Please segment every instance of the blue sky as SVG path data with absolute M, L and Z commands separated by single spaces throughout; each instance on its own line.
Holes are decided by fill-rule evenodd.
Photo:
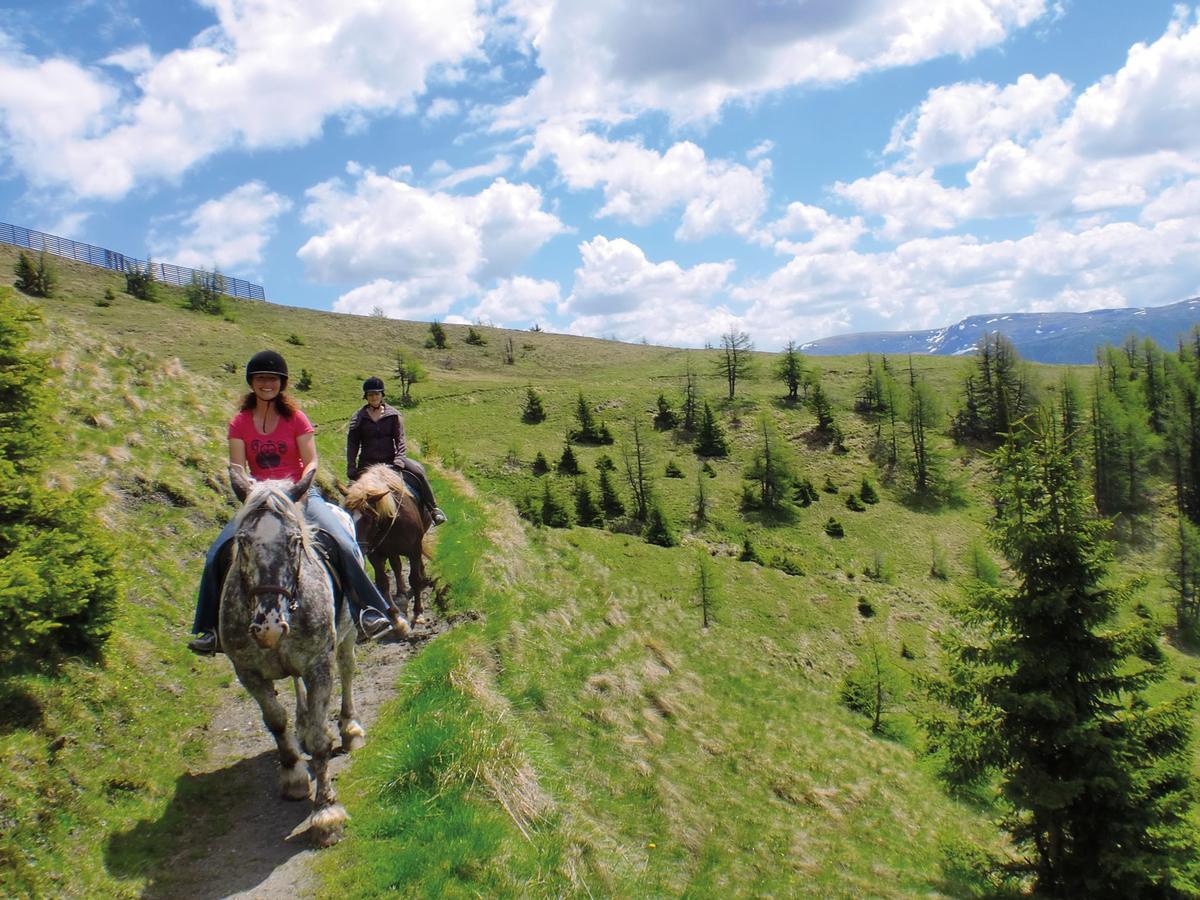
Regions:
M 1200 294 L 1200 8 L 1172 3 L 1059 0 L 585 0 L 336 0 L 202 0 L 195 2 L 42 0 L 6 4 L 0 23 L 0 219 L 142 256 L 221 271 L 262 283 L 273 302 L 368 315 L 525 327 L 697 347 L 735 326 L 765 350 L 841 332 L 936 327 L 975 313 L 1161 305 Z

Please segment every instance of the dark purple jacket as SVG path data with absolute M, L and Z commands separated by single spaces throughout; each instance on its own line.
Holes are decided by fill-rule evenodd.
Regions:
M 385 403 L 381 406 L 383 411 L 378 421 L 373 421 L 368 414 L 366 404 L 353 414 L 349 423 L 347 442 L 347 478 L 352 481 L 368 466 L 378 463 L 387 463 L 403 469 L 406 458 L 406 445 L 405 430 L 402 417 L 396 409 Z

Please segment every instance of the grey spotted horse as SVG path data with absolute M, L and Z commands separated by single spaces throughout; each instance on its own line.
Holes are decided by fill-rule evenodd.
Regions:
M 342 747 L 348 751 L 362 746 L 366 735 L 355 717 L 352 689 L 356 632 L 347 603 L 335 613 L 333 586 L 317 552 L 314 530 L 305 520 L 301 503 L 311 485 L 313 472 L 296 484 L 285 481 L 251 482 L 238 466 L 230 469 L 232 487 L 243 505 L 236 518 L 233 557 L 220 599 L 220 643 L 233 665 L 238 679 L 261 707 L 264 723 L 276 740 L 281 768 L 280 785 L 283 797 L 300 801 L 310 796 L 309 768 L 316 783 L 308 831 L 317 846 L 329 846 L 340 840 L 347 815 L 337 799 L 327 768 L 332 749 L 329 722 L 335 667 L 341 683 L 341 707 L 338 721 Z M 294 680 L 297 701 L 294 731 L 273 683 L 288 676 Z M 311 755 L 306 766 L 302 748 Z

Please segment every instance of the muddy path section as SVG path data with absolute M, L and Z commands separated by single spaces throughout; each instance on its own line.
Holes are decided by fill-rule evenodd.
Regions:
M 273 741 L 263 725 L 259 708 L 231 675 L 232 682 L 216 701 L 220 705 L 209 726 L 209 753 L 206 763 L 186 775 L 187 784 L 177 793 L 180 814 L 163 838 L 173 843 L 165 865 L 153 874 L 143 897 L 212 900 L 219 898 L 254 898 L 258 900 L 287 900 L 317 896 L 308 868 L 316 851 L 305 833 L 292 834 L 309 816 L 311 803 L 284 800 L 278 794 L 278 764 Z M 355 698 L 359 721 L 366 728 L 368 742 L 382 706 L 394 695 L 398 676 L 408 658 L 449 626 L 429 610 L 417 625 L 410 640 L 385 639 L 358 647 Z M 294 713 L 294 696 L 289 681 L 276 683 L 290 715 Z M 335 779 L 352 763 L 352 756 L 340 754 L 330 762 Z M 223 656 L 204 663 L 230 666 Z

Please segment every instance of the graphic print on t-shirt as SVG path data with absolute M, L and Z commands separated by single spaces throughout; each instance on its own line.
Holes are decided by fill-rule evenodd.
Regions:
M 287 453 L 288 447 L 286 441 L 277 441 L 269 439 L 263 440 L 256 439 L 251 442 L 250 448 L 255 457 L 256 469 L 272 469 L 277 467 L 281 464 L 283 456 Z

